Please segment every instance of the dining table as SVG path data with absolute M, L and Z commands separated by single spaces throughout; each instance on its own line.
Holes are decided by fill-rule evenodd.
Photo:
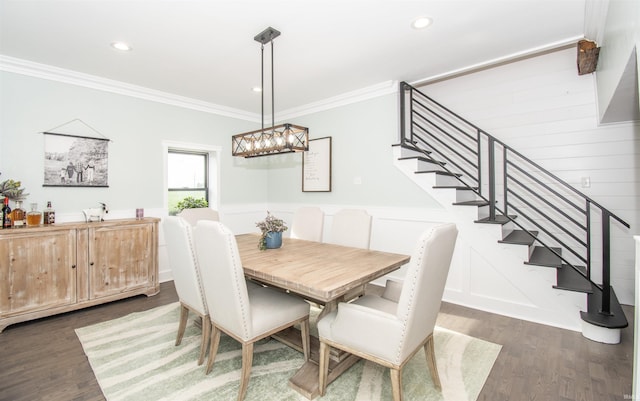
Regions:
M 408 255 L 345 246 L 321 242 L 310 241 L 285 237 L 280 248 L 262 250 L 258 248 L 260 234 L 244 234 L 236 236 L 237 243 L 245 277 L 261 283 L 299 296 L 317 305 L 320 309 L 318 320 L 336 308 L 339 302 L 349 301 L 353 297 L 362 294 L 366 285 L 372 281 L 398 269 L 410 260 Z M 318 367 L 319 347 L 319 339 L 315 336 L 311 336 L 310 359 L 290 378 L 289 385 L 309 399 L 313 399 L 319 395 L 319 371 Z M 330 357 L 328 383 L 333 381 L 360 359 L 354 355 L 334 350 Z M 302 350 L 301 338 L 298 329 L 288 329 L 272 337 L 298 350 Z

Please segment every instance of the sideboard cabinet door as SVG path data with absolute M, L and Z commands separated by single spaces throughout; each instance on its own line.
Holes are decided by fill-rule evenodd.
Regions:
M 156 224 L 133 224 L 128 225 L 97 227 L 89 229 L 89 250 L 88 254 L 89 268 L 89 299 L 94 299 L 151 287 L 155 285 L 157 237 Z
M 42 311 L 57 307 L 74 304 L 76 300 L 76 229 L 52 230 L 47 232 L 26 230 L 22 233 L 13 231 L 13 235 L 6 235 L 0 236 L 0 319 L 31 312 Z

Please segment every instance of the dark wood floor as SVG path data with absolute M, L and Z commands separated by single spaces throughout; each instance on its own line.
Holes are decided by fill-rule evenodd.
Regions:
M 567 400 L 618 401 L 630 399 L 632 378 L 633 346 L 633 307 L 624 307 L 631 326 L 622 331 L 622 340 L 620 345 L 606 345 L 587 340 L 579 333 L 532 323 L 445 303 L 438 318 L 437 325 L 503 345 L 502 349 L 478 400 L 494 401 L 505 400 L 515 401 L 526 400 L 560 401 Z M 160 294 L 149 298 L 142 296 L 92 308 L 11 326 L 0 334 L 0 401 L 70 400 L 105 400 L 101 392 L 73 329 L 176 301 L 177 297 L 172 282 L 162 284 Z

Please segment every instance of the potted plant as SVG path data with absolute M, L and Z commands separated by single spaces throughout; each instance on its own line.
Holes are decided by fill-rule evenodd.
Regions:
M 262 221 L 256 223 L 256 226 L 261 229 L 261 234 L 258 246 L 260 250 L 279 248 L 282 244 L 282 232 L 286 231 L 288 228 L 283 220 L 276 217 L 269 212 L 267 212 L 267 217 Z
M 9 179 L 4 181 L 0 182 L 0 195 L 2 198 L 7 197 L 12 200 L 16 201 L 17 200 L 23 200 L 28 194 L 24 194 L 24 188 L 20 188 L 21 186 L 21 181 L 16 181 L 12 179 Z

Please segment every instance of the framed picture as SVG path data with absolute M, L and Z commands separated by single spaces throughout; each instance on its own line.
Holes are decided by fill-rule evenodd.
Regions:
M 309 150 L 303 153 L 302 172 L 302 192 L 331 192 L 331 161 L 332 141 L 332 137 L 325 137 L 316 139 L 309 140 Z
M 83 187 L 108 187 L 108 139 L 86 137 L 71 135 L 45 132 L 44 157 L 44 186 Z

